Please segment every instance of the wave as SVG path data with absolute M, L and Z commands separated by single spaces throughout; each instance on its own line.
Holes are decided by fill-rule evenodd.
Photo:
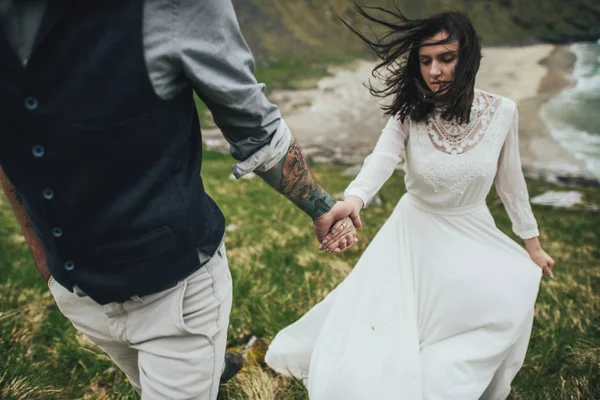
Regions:
M 598 111 L 600 107 L 600 45 L 593 43 L 578 43 L 570 46 L 570 50 L 575 54 L 576 60 L 571 77 L 576 82 L 573 86 L 556 95 L 541 108 L 541 115 L 549 127 L 552 135 L 563 147 L 577 158 L 583 161 L 590 172 L 600 178 L 600 115 Z

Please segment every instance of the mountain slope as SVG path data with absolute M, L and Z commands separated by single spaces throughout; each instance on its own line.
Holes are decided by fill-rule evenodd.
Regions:
M 284 61 L 321 62 L 342 61 L 369 54 L 368 48 L 338 20 L 338 16 L 365 29 L 364 21 L 359 19 L 352 6 L 352 0 L 233 0 L 244 33 L 260 65 Z M 600 4 L 595 0 L 573 0 L 569 2 L 562 0 L 419 0 L 397 0 L 396 4 L 410 18 L 425 16 L 435 12 L 451 9 L 465 11 L 472 20 L 485 45 L 515 44 L 542 41 L 565 41 L 573 38 L 588 39 L 600 37 Z M 362 0 L 363 5 L 385 5 L 391 2 L 383 0 Z

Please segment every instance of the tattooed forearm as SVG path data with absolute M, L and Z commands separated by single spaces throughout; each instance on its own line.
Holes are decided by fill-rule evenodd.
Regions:
M 279 186 L 279 190 L 295 202 L 304 201 L 314 192 L 318 189 L 318 183 L 312 178 L 303 154 L 298 143 L 294 141 L 289 148 L 287 153 L 283 161 L 283 174 Z
M 322 215 L 331 209 L 336 202 L 321 186 L 312 175 L 309 169 L 305 158 L 297 141 L 293 138 L 286 154 L 279 163 L 269 170 L 265 172 L 258 173 L 267 183 L 284 195 L 305 212 L 314 219 Z

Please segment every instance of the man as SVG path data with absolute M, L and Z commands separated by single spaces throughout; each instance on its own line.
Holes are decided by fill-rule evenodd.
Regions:
M 360 219 L 335 202 L 312 177 L 296 140 L 292 137 L 277 108 L 264 97 L 263 86 L 255 81 L 253 58 L 242 35 L 230 0 L 51 0 L 0 1 L 0 161 L 2 185 L 19 220 L 39 270 L 47 282 L 59 308 L 75 327 L 110 355 L 144 399 L 216 399 L 225 350 L 232 286 L 224 245 L 224 218 L 219 208 L 205 192 L 200 175 L 202 156 L 200 128 L 193 98 L 194 90 L 207 105 L 231 147 L 236 177 L 254 171 L 313 218 L 317 239 L 321 241 L 334 222 L 350 215 L 358 227 Z M 351 223 L 347 233 L 355 234 Z

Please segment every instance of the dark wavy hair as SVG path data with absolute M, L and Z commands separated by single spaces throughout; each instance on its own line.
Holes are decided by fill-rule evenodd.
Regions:
M 379 97 L 392 96 L 391 104 L 381 106 L 386 115 L 397 116 L 403 123 L 408 116 L 416 122 L 426 120 L 435 107 L 442 107 L 442 118 L 449 120 L 455 119 L 459 124 L 468 123 L 474 95 L 475 80 L 481 61 L 481 43 L 471 22 L 464 13 L 453 11 L 439 13 L 423 19 L 407 19 L 396 5 L 391 9 L 361 6 L 355 0 L 354 7 L 360 15 L 384 28 L 385 32 L 379 38 L 371 28 L 376 40 L 370 40 L 356 28 L 342 20 L 345 25 L 371 48 L 382 61 L 372 71 L 373 77 L 380 79 L 385 83 L 383 89 L 376 89 L 369 83 L 368 87 L 372 95 Z M 440 92 L 434 93 L 429 89 L 420 72 L 419 48 L 424 46 L 423 41 L 431 38 L 443 30 L 449 35 L 445 40 L 426 44 L 427 46 L 450 43 L 457 40 L 459 44 L 459 54 L 453 81 Z M 382 12 L 385 18 L 380 18 L 368 13 L 367 9 Z M 388 74 L 380 73 L 381 68 Z

